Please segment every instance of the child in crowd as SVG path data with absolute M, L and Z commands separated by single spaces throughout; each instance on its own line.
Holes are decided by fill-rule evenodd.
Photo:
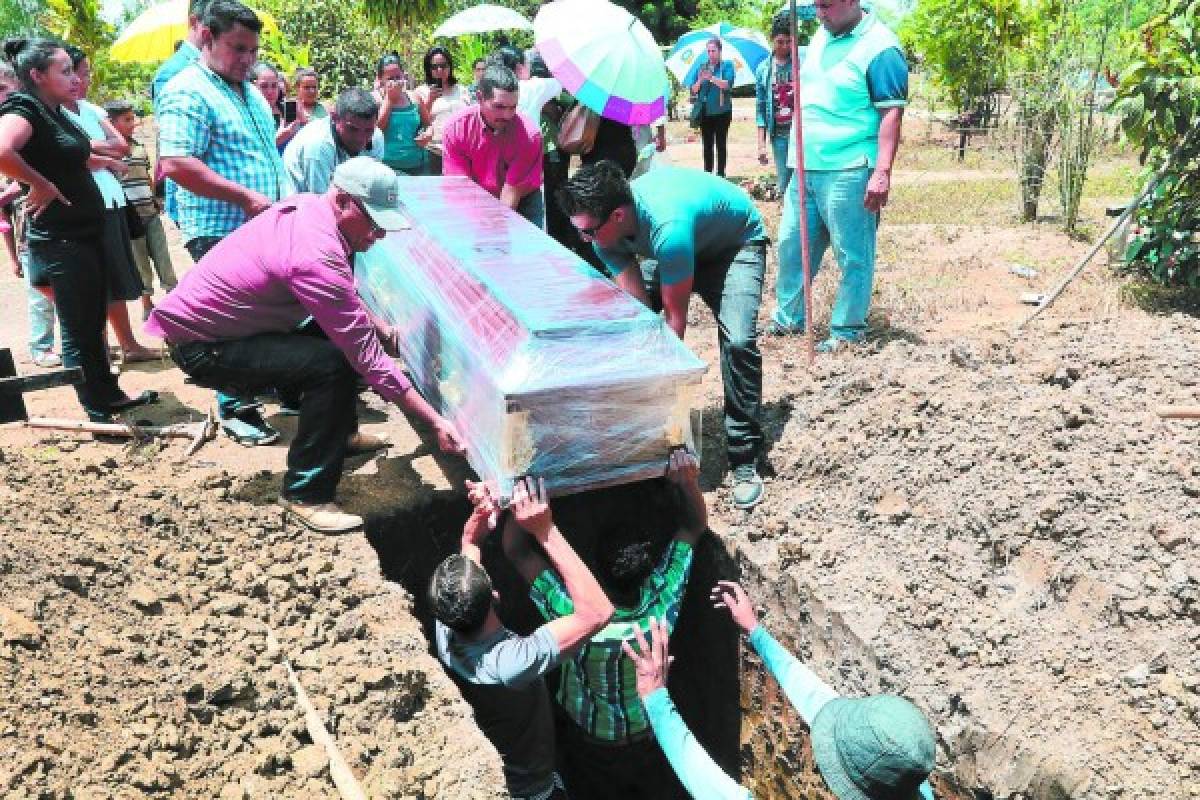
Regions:
M 153 280 L 156 272 L 164 293 L 173 290 L 178 282 L 173 266 L 160 214 L 162 209 L 154 191 L 153 172 L 145 146 L 134 137 L 137 121 L 132 105 L 125 101 L 112 101 L 104 105 L 111 123 L 131 147 L 130 155 L 123 159 L 129 169 L 121 182 L 126 197 L 132 249 L 144 288 L 141 300 L 144 320 L 153 308 Z

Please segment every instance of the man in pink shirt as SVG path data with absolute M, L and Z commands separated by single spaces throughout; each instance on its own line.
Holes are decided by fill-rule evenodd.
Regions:
M 479 85 L 480 102 L 456 112 L 446 123 L 443 136 L 443 174 L 447 176 L 466 176 L 540 228 L 544 228 L 545 209 L 542 193 L 542 142 L 538 125 L 517 111 L 519 85 L 515 74 L 503 65 L 489 64 Z
M 301 398 L 297 432 L 289 450 L 280 504 L 312 530 L 340 533 L 362 527 L 362 518 L 341 511 L 334 501 L 345 455 L 385 447 L 383 440 L 356 432 L 356 399 L 359 375 L 382 397 L 433 428 L 443 452 L 462 453 L 461 436 L 420 395 L 383 349 L 380 333 L 355 290 L 351 259 L 390 231 L 407 227 L 407 220 L 398 210 L 397 180 L 393 171 L 369 157 L 354 157 L 336 167 L 330 189 L 323 194 L 298 194 L 271 206 L 216 244 L 151 313 L 145 331 L 165 339 L 173 361 L 199 385 L 248 396 L 272 388 Z

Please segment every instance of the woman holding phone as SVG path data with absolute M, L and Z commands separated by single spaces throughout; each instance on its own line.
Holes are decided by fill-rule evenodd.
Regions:
M 428 175 L 429 156 L 425 148 L 431 137 L 429 128 L 425 126 L 418 105 L 413 99 L 410 92 L 410 81 L 397 52 L 390 52 L 378 60 L 374 93 L 379 105 L 377 126 L 384 136 L 385 148 L 383 162 L 399 174 L 408 175 Z
M 262 94 L 272 112 L 276 125 L 275 139 L 277 150 L 281 153 L 287 144 L 304 124 L 297 120 L 294 113 L 290 121 L 285 119 L 284 86 L 281 76 L 275 68 L 264 62 L 258 62 L 251 71 L 251 79 Z
M 702 104 L 702 114 L 700 124 L 702 137 L 704 171 L 713 172 L 714 164 L 714 146 L 716 174 L 725 178 L 728 134 L 732 118 L 732 103 L 731 92 L 735 76 L 735 67 L 731 61 L 722 60 L 722 41 L 715 36 L 706 45 L 706 60 L 701 63 L 696 80 L 691 87 L 696 102 Z
M 426 148 L 430 155 L 429 174 L 438 175 L 442 174 L 442 129 L 451 115 L 470 104 L 468 94 L 455 78 L 453 60 L 448 50 L 441 46 L 434 46 L 425 54 L 423 63 L 426 82 L 415 90 L 414 97 L 418 104 L 423 121 L 431 130 L 431 136 Z

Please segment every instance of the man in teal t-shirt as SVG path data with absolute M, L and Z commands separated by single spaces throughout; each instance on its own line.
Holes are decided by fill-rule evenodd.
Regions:
M 861 341 L 865 336 L 875 263 L 876 231 L 880 212 L 889 197 L 891 171 L 900 136 L 902 116 L 908 93 L 908 68 L 896 36 L 871 13 L 863 12 L 858 0 L 834 0 L 816 6 L 821 24 L 809 45 L 799 73 L 801 94 L 805 168 L 804 205 L 800 205 L 799 186 L 793 180 L 785 194 L 779 233 L 779 274 L 776 285 L 777 304 L 768 333 L 783 335 L 801 332 L 806 324 L 797 209 L 803 207 L 807 217 L 810 263 L 815 275 L 826 249 L 832 244 L 842 275 L 831 317 L 830 338 L 818 345 L 819 352 L 833 352 L 845 343 Z M 795 144 L 792 140 L 788 165 L 796 167 Z
M 768 237 L 756 207 L 744 191 L 725 180 L 698 170 L 673 167 L 655 168 L 630 183 L 615 162 L 603 161 L 579 169 L 556 195 L 559 203 L 585 242 L 590 242 L 618 285 L 650 307 L 662 310 L 668 325 L 683 340 L 691 294 L 698 294 L 717 317 L 728 455 L 733 474 L 733 501 L 738 508 L 751 508 L 763 499 L 763 485 L 756 469 L 762 443 L 760 413 L 762 390 L 762 361 L 757 342 L 757 316 L 761 300 Z

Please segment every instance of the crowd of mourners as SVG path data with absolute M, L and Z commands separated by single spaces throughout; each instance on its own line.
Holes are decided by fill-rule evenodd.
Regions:
M 279 500 L 287 513 L 314 531 L 338 534 L 364 525 L 334 500 L 346 457 L 388 447 L 387 440 L 357 430 L 357 396 L 368 388 L 432 432 L 444 453 L 463 454 L 465 436 L 418 393 L 397 361 L 400 333 L 369 311 L 355 289 L 353 259 L 391 232 L 420 222 L 401 208 L 407 178 L 461 175 L 606 274 L 683 338 L 693 293 L 712 309 L 717 326 L 732 504 L 746 510 L 763 500 L 759 316 L 770 241 L 755 202 L 724 176 L 734 70 L 714 38 L 689 90 L 704 149 L 704 171 L 655 163 L 666 146 L 665 123 L 625 126 L 579 106 L 536 53 L 507 46 L 467 66 L 436 45 L 414 66 L 392 51 L 379 57 L 371 88 L 345 87 L 326 105 L 320 73 L 306 67 L 289 76 L 258 59 L 261 19 L 239 0 L 190 0 L 187 37 L 153 77 L 153 141 L 143 132 L 133 98 L 91 103 L 89 53 L 49 38 L 10 39 L 0 63 L 0 225 L 15 273 L 26 281 L 32 363 L 80 368 L 77 397 L 89 420 L 100 422 L 159 399 L 153 390 L 131 396 L 120 388 L 114 358 L 127 363 L 163 357 L 137 338 L 128 303 L 140 302 L 144 334 L 162 341 L 171 360 L 195 384 L 213 390 L 222 430 L 244 446 L 270 445 L 281 438 L 264 413 L 264 402 L 298 418 Z M 514 798 L 667 797 L 678 781 L 696 798 L 749 797 L 692 736 L 667 694 L 668 644 L 707 517 L 695 455 L 681 448 L 667 455 L 663 478 L 644 485 L 673 509 L 674 537 L 657 553 L 653 536 L 603 535 L 587 566 L 554 523 L 543 481 L 524 477 L 503 503 L 491 486 L 467 484 L 473 506 L 460 545 L 432 574 L 428 597 L 436 619 L 436 650 L 503 759 L 508 789 Z M 856 0 L 817 0 L 818 32 L 792 65 L 791 20 L 781 14 L 771 31 L 773 51 L 756 74 L 759 162 L 774 160 L 783 203 L 776 299 L 767 334 L 787 336 L 805 329 L 798 215 L 806 214 L 813 268 L 831 247 L 842 273 L 824 353 L 864 339 L 879 213 L 886 203 L 907 93 L 907 67 L 895 36 Z M 727 611 L 811 729 L 814 759 L 828 788 L 842 800 L 931 797 L 934 737 L 922 713 L 900 697 L 843 698 L 771 638 L 740 585 L 720 581 L 710 600 Z M 493 531 L 546 623 L 524 636 L 504 626 L 480 548 Z M 803 88 L 803 182 L 792 124 L 794 75 Z M 192 263 L 177 273 L 167 242 L 167 224 L 176 228 Z

